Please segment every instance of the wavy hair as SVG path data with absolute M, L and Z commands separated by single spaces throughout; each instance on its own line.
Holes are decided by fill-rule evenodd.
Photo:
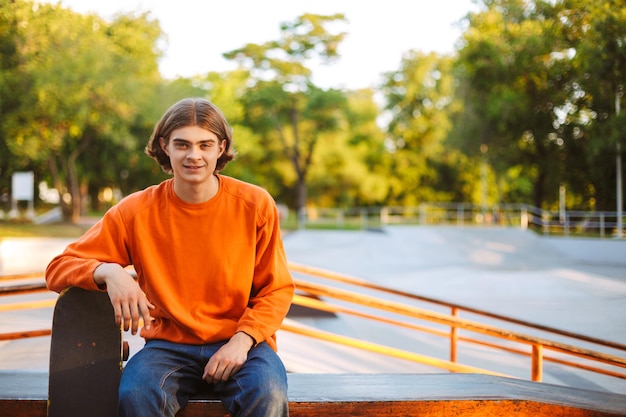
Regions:
M 164 114 L 161 119 L 156 125 L 145 149 L 146 154 L 156 160 L 165 172 L 171 174 L 172 170 L 170 158 L 161 147 L 160 138 L 163 138 L 166 144 L 169 142 L 171 133 L 175 130 L 189 126 L 197 126 L 215 134 L 219 140 L 226 142 L 223 154 L 218 159 L 215 172 L 220 171 L 235 157 L 236 153 L 233 147 L 232 131 L 221 110 L 208 100 L 201 98 L 186 98 L 172 105 Z

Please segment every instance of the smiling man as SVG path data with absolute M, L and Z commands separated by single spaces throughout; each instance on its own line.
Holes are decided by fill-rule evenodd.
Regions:
M 205 99 L 186 99 L 172 105 L 157 124 L 146 148 L 146 153 L 157 161 L 173 178 L 128 196 L 108 211 L 101 220 L 49 264 L 46 273 L 47 287 L 58 292 L 72 286 L 108 292 L 118 324 L 135 334 L 143 320 L 142 334 L 147 344 L 131 358 L 124 370 L 120 387 L 119 416 L 174 416 L 204 384 L 209 384 L 219 395 L 231 416 L 288 416 L 286 371 L 276 352 L 275 334 L 289 308 L 294 290 L 283 247 L 276 206 L 270 194 L 258 187 L 218 173 L 234 157 L 231 130 L 220 110 Z M 124 268 L 132 264 L 137 274 L 137 281 Z

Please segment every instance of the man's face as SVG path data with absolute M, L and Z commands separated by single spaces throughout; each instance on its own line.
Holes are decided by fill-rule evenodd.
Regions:
M 226 141 L 222 141 L 212 132 L 204 129 L 198 126 L 188 126 L 172 131 L 168 142 L 161 138 L 161 145 L 167 155 L 169 156 L 175 178 L 188 183 L 201 183 L 210 180 L 215 171 L 217 161 L 224 151 Z

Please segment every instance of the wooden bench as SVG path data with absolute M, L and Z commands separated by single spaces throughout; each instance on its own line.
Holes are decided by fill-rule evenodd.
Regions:
M 605 417 L 626 416 L 626 395 L 592 391 L 514 379 L 475 374 L 289 374 L 290 416 L 295 417 L 334 416 L 374 417 L 401 416 L 452 416 L 456 417 L 473 416 L 489 417 L 504 416 L 529 416 Z M 46 417 L 48 374 L 44 373 L 1 371 L 0 376 L 0 416 L 23 417 Z M 226 413 L 219 400 L 213 396 L 198 395 L 177 415 L 183 417 L 223 417 Z

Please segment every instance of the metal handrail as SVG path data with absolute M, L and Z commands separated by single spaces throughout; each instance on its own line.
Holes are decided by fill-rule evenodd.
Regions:
M 621 343 L 606 340 L 540 324 L 514 318 L 476 308 L 416 294 L 380 285 L 354 277 L 337 273 L 323 269 L 290 262 L 289 267 L 291 271 L 300 273 L 337 282 L 348 284 L 367 289 L 371 289 L 385 293 L 400 296 L 441 306 L 450 308 L 453 316 L 457 316 L 460 310 L 462 311 L 495 319 L 512 324 L 524 326 L 529 328 L 554 334 L 615 349 L 626 351 L 626 345 Z
M 567 344 L 503 329 L 496 327 L 458 318 L 458 310 L 466 310 L 471 312 L 540 330 L 566 336 L 581 341 L 595 343 L 599 345 L 625 351 L 626 347 L 621 344 L 518 320 L 487 312 L 387 288 L 351 277 L 297 264 L 291 263 L 290 267 L 293 271 L 354 285 L 368 289 L 374 289 L 396 295 L 401 295 L 449 307 L 453 310 L 451 316 L 426 310 L 369 296 L 362 293 L 353 292 L 300 280 L 295 280 L 298 289 L 316 297 L 332 298 L 354 304 L 450 326 L 449 333 L 379 317 L 304 296 L 294 297 L 294 303 L 326 311 L 341 312 L 435 334 L 450 337 L 450 361 L 455 363 L 458 340 L 485 345 L 515 353 L 529 355 L 524 352 L 494 343 L 490 343 L 470 338 L 458 336 L 458 328 L 532 346 L 531 380 L 541 382 L 544 360 L 591 371 L 610 376 L 626 379 L 626 374 L 616 372 L 544 355 L 545 349 L 613 366 L 626 368 L 626 358 L 582 348 Z
M 479 373 L 497 376 L 512 377 L 505 374 L 499 373 L 476 367 L 456 363 L 429 356 L 390 347 L 325 331 L 305 327 L 292 321 L 285 320 L 281 326 L 281 330 L 315 338 L 319 340 L 323 340 L 372 352 L 396 358 L 403 359 L 427 365 L 448 370 L 452 372 L 473 373 Z
M 0 275 L 0 281 L 13 280 L 25 279 L 30 278 L 37 278 L 42 277 L 45 275 L 43 273 L 39 272 L 32 272 L 30 273 L 10 274 L 4 275 Z
M 324 301 L 306 296 L 295 294 L 293 303 L 299 305 L 323 311 L 335 313 L 344 313 L 375 321 L 441 336 L 448 337 L 449 333 L 443 331 L 383 317 L 340 306 Z M 564 365 L 619 378 L 626 379 L 626 374 L 623 374 L 554 357 L 543 355 L 543 360 Z M 499 344 L 468 337 L 458 337 L 457 341 L 461 341 L 489 347 L 516 354 L 533 357 L 533 354 L 522 350 Z M 608 363 L 611 365 L 626 367 L 622 362 L 624 358 L 614 357 L 610 359 L 618 358 L 618 363 Z M 593 358 L 603 362 L 605 357 Z M 579 353 L 565 352 L 579 357 Z M 456 358 L 451 358 L 450 363 L 456 363 Z M 455 330 L 462 326 L 453 326 Z M 597 353 L 590 350 L 594 356 Z
M 0 296 L 11 296 L 32 293 L 48 291 L 44 281 L 26 284 L 10 285 L 4 285 L 0 287 Z M 37 309 L 54 307 L 57 299 L 41 300 L 0 304 L 0 312 L 27 309 Z M 4 333 L 0 334 L 0 341 L 14 340 L 30 338 L 47 336 L 51 335 L 51 328 L 41 329 Z M 43 278 L 44 274 L 40 272 L 27 273 L 4 275 L 0 275 L 0 282 L 27 280 L 35 278 Z
M 300 280 L 296 280 L 297 289 L 303 290 L 313 295 L 327 297 L 349 302 L 360 305 L 437 323 L 470 331 L 513 341 L 526 343 L 532 345 L 540 345 L 545 348 L 568 354 L 594 359 L 612 365 L 626 367 L 626 358 L 623 358 L 570 345 L 503 329 L 497 327 L 455 317 L 451 315 L 442 314 L 395 302 L 383 300 L 360 293 L 343 290 L 333 287 L 310 283 Z

